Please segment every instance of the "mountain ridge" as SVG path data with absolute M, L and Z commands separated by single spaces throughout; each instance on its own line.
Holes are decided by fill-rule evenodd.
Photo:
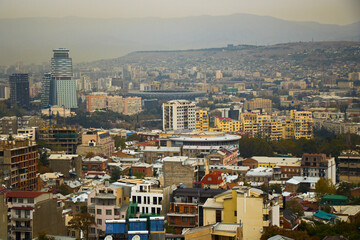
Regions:
M 75 62 L 92 61 L 102 59 L 119 57 L 134 51 L 211 48 L 222 47 L 228 44 L 244 44 L 261 45 L 301 41 L 360 41 L 360 22 L 343 26 L 331 24 L 324 24 L 313 22 L 303 22 L 289 21 L 273 17 L 248 14 L 233 14 L 222 16 L 195 16 L 179 18 L 120 18 L 104 19 L 75 17 L 55 18 L 38 18 L 0 19 L 0 36 L 0 64 L 11 64 L 17 61 L 22 61 L 26 63 L 49 61 L 52 54 L 51 50 L 60 47 L 66 47 L 70 49 L 70 54 Z

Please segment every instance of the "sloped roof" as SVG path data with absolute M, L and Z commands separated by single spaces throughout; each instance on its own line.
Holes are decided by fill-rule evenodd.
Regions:
M 215 171 L 213 172 L 212 172 L 204 176 L 201 181 L 202 184 L 212 184 L 217 185 L 223 182 L 222 175 L 223 173 L 219 171 Z
M 335 219 L 337 218 L 337 216 L 333 214 L 331 214 L 320 210 L 314 214 L 315 217 L 326 220 Z
M 31 191 L 9 191 L 11 192 L 7 192 L 6 195 L 7 198 L 11 197 L 20 198 L 35 198 L 47 192 Z

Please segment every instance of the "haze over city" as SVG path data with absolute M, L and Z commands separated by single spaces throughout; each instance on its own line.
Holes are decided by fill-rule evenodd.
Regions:
M 131 0 L 0 0 L 0 240 L 338 240 L 360 240 L 360 2 L 356 0 Z

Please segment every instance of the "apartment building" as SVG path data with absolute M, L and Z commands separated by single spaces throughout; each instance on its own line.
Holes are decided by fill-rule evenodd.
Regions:
M 290 118 L 292 121 L 294 128 L 294 138 L 297 139 L 304 138 L 309 139 L 313 138 L 313 122 L 312 113 L 309 111 L 301 111 L 291 110 L 290 113 Z
M 28 240 L 36 238 L 40 232 L 45 232 L 52 235 L 67 235 L 67 230 L 65 226 L 65 220 L 62 215 L 62 208 L 57 207 L 57 199 L 53 198 L 53 194 L 48 192 L 24 191 L 10 191 L 6 193 L 6 198 L 8 210 L 8 236 L 10 239 L 21 240 L 25 239 Z
M 104 187 L 98 187 L 88 195 L 88 212 L 94 216 L 96 225 L 90 227 L 89 234 L 89 239 L 97 239 L 105 237 L 106 224 L 105 223 L 106 220 L 126 220 L 126 213 L 128 209 L 128 205 L 130 200 L 130 195 L 131 191 L 130 187 L 115 183 L 110 185 L 106 183 Z
M 164 215 L 168 212 L 170 203 L 170 196 L 173 190 L 173 186 L 169 187 L 158 188 L 152 184 L 145 181 L 140 181 L 133 185 L 131 192 L 131 199 L 133 204 L 136 204 L 137 212 L 141 215 L 139 216 L 145 215 L 150 216 L 148 215 L 155 216 Z
M 235 188 L 217 195 L 212 198 L 208 198 L 203 206 L 203 224 L 204 226 L 217 223 L 240 223 L 243 227 L 243 239 L 260 239 L 263 232 L 265 232 L 268 227 L 273 226 L 280 226 L 280 204 L 281 200 L 280 197 L 268 198 L 264 192 L 258 189 L 252 188 L 244 187 L 242 188 Z
M 343 151 L 338 158 L 338 168 L 339 172 L 338 173 L 339 177 L 339 181 L 346 181 L 352 183 L 356 183 L 354 184 L 360 183 L 360 153 L 356 151 L 353 151 L 349 150 L 347 151 Z
M 64 127 L 48 127 L 40 128 L 39 131 L 39 140 L 41 140 L 45 142 L 49 147 L 52 151 L 64 152 L 68 154 L 76 154 L 76 151 L 77 147 L 81 142 L 80 134 L 80 129 L 74 126 L 68 126 Z
M 195 131 L 209 131 L 209 121 L 208 112 L 204 110 L 197 110 L 195 113 Z
M 123 114 L 126 115 L 133 115 L 138 113 L 142 111 L 142 101 L 141 97 L 126 97 L 128 98 L 124 98 L 124 110 Z
M 94 94 L 92 95 L 87 95 L 86 98 L 86 109 L 88 112 L 92 112 L 96 110 L 105 109 L 107 106 L 106 98 L 106 94 L 100 94 L 96 95 Z
M 77 153 L 80 155 L 86 156 L 87 153 L 91 152 L 95 154 L 103 154 L 106 156 L 111 156 L 115 149 L 115 143 L 109 132 L 100 130 L 90 129 L 89 130 L 85 130 L 82 134 L 82 143 L 77 148 Z
M 195 130 L 195 104 L 189 101 L 185 100 L 174 100 L 163 104 L 162 108 L 163 112 L 163 131 L 176 130 Z
M 6 187 L 10 189 L 27 190 L 37 190 L 38 157 L 38 147 L 36 143 L 32 141 L 25 139 L 17 139 L 13 140 L 0 140 L 0 168 L 3 176 L 3 180 Z
M 114 112 L 121 113 L 125 112 L 124 111 L 124 100 L 122 96 L 108 96 L 107 101 L 108 106 L 107 104 L 108 109 Z
M 215 118 L 214 121 L 214 130 L 218 130 L 222 132 L 237 132 L 241 130 L 241 122 L 237 120 L 233 120 L 229 118 Z
M 204 225 L 203 224 L 203 215 L 202 206 L 206 200 L 226 191 L 222 189 L 212 189 L 190 188 L 179 188 L 172 192 L 170 207 L 170 209 L 167 215 L 169 226 L 174 227 L 177 234 L 181 234 L 184 228 L 192 228 Z
M 326 154 L 316 153 L 318 154 L 310 154 L 306 153 L 302 155 L 301 168 L 301 176 L 306 177 L 318 177 L 328 179 L 334 184 L 336 184 L 336 166 L 335 159 L 334 157 L 330 158 L 327 158 Z
M 272 100 L 268 99 L 257 98 L 250 100 L 249 100 L 245 102 L 245 110 L 250 111 L 259 110 L 263 113 L 268 113 L 269 115 L 272 111 Z

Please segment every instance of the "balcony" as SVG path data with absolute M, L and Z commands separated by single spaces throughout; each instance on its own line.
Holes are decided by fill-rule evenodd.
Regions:
M 13 226 L 12 229 L 12 231 L 16 231 L 27 232 L 32 231 L 31 227 L 27 227 L 23 226 L 21 227 Z

